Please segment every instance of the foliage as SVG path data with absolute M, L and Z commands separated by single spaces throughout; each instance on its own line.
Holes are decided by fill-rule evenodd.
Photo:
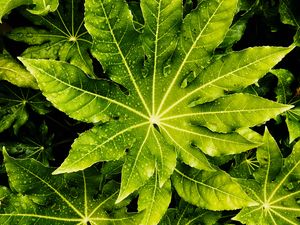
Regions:
M 299 17 L 294 1 L 228 0 L 127 0 L 64 0 L 37 0 L 3 1 L 0 13 L 3 49 L 0 58 L 0 143 L 4 159 L 0 163 L 0 221 L 5 224 L 205 224 L 228 224 L 234 222 L 248 224 L 298 224 L 300 208 L 298 204 L 299 186 L 298 176 L 300 124 L 299 79 L 295 75 L 295 69 L 286 62 L 295 60 L 299 42 Z M 267 40 L 265 45 L 255 44 L 256 33 L 248 40 L 248 34 L 254 31 L 252 24 L 255 19 L 264 21 L 269 30 L 268 36 L 287 28 L 291 39 L 276 43 Z M 25 21 L 16 23 L 15 16 Z

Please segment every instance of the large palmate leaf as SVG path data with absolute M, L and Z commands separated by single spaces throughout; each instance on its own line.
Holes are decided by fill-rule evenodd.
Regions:
M 248 191 L 251 196 L 259 203 L 257 206 L 247 207 L 243 209 L 234 219 L 242 222 L 248 225 L 286 225 L 290 224 L 294 225 L 299 224 L 300 208 L 299 202 L 300 192 L 299 180 L 300 158 L 300 141 L 295 145 L 291 154 L 287 158 L 283 159 L 280 151 L 275 141 L 267 130 L 266 131 L 264 137 L 264 145 L 258 148 L 257 152 L 257 156 L 260 166 L 259 170 L 254 175 L 256 181 L 250 180 L 244 182 L 244 189 Z
M 70 63 L 79 67 L 86 73 L 93 76 L 92 60 L 91 59 L 88 52 L 91 45 L 91 39 L 83 25 L 83 18 L 82 13 L 79 13 L 84 3 L 80 0 L 64 0 L 56 11 L 46 16 L 41 16 L 29 15 L 28 18 L 39 26 L 31 27 L 27 27 L 23 26 L 15 29 L 7 35 L 10 38 L 17 41 L 24 42 L 30 46 L 22 53 L 22 57 L 33 58 L 57 59 L 70 62 Z
M 141 0 L 140 4 L 145 23 L 140 33 L 134 28 L 132 15 L 126 2 L 122 0 L 111 1 L 107 0 L 85 0 L 85 26 L 93 38 L 92 53 L 100 62 L 109 79 L 89 79 L 81 69 L 68 63 L 51 60 L 20 59 L 29 71 L 35 76 L 44 95 L 59 109 L 75 119 L 96 124 L 92 129 L 82 134 L 75 141 L 68 157 L 53 174 L 65 173 L 82 170 L 100 161 L 123 160 L 121 187 L 117 202 L 121 201 L 138 189 L 141 196 L 140 210 L 145 209 L 148 216 L 154 214 L 152 223 L 159 217 L 151 203 L 160 199 L 162 193 L 168 192 L 169 178 L 174 171 L 177 158 L 189 166 L 202 171 L 204 177 L 215 179 L 225 179 L 229 184 L 228 188 L 232 191 L 231 186 L 239 190 L 239 185 L 228 176 L 210 163 L 206 156 L 221 156 L 244 152 L 261 145 L 239 134 L 236 129 L 259 125 L 292 107 L 248 94 L 235 93 L 256 82 L 262 77 L 294 47 L 254 47 L 230 53 L 222 57 L 216 57 L 213 52 L 223 40 L 233 19 L 237 4 L 237 0 L 201 0 L 198 6 L 182 19 L 182 0 Z M 204 202 L 198 205 L 215 209 L 234 209 L 254 203 L 241 190 L 240 197 L 221 191 L 225 201 L 218 207 L 212 207 L 212 203 Z M 144 192 L 153 192 L 153 200 L 143 199 Z M 166 198 L 159 206 L 165 210 L 168 203 Z M 183 188 L 190 187 L 189 182 L 184 182 Z M 200 189 L 208 187 L 199 185 Z
M 31 225 L 35 224 L 60 225 L 72 224 L 76 225 L 119 224 L 139 224 L 142 215 L 126 212 L 126 204 L 120 205 L 114 205 L 118 192 L 118 185 L 114 182 L 109 182 L 104 185 L 102 189 L 99 189 L 101 181 L 96 170 L 92 169 L 69 175 L 51 176 L 52 168 L 45 167 L 34 159 L 18 160 L 11 158 L 4 150 L 5 165 L 9 180 L 10 186 L 14 193 L 3 187 L 0 191 L 1 208 L 0 209 L 0 222 L 6 224 L 22 225 L 25 224 Z
M 39 15 L 44 15 L 48 13 L 48 12 L 52 12 L 56 10 L 59 4 L 59 1 L 57 0 L 0 0 L 0 6 L 1 4 L 0 13 L 0 22 L 1 24 L 2 17 L 9 13 L 12 10 L 22 5 L 28 5 L 32 4 L 35 6 L 31 9 L 28 9 L 31 13 Z

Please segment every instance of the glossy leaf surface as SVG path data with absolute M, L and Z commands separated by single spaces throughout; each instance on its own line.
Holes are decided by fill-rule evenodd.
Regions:
M 14 224 L 50 224 L 69 224 L 84 225 L 91 224 L 95 225 L 99 224 L 139 224 L 142 215 L 126 213 L 124 206 L 118 206 L 113 203 L 117 197 L 118 191 L 117 183 L 109 182 L 99 190 L 99 179 L 97 179 L 97 171 L 92 169 L 74 174 L 67 175 L 51 176 L 52 168 L 46 167 L 40 163 L 32 159 L 18 160 L 10 158 L 4 150 L 5 165 L 9 180 L 11 189 L 18 193 L 18 195 L 5 188 L 1 187 L 0 197 L 1 201 L 0 218 L 1 223 Z
M 255 181 L 249 180 L 243 184 L 243 186 L 247 192 L 260 204 L 256 206 L 244 208 L 234 219 L 250 225 L 274 225 L 292 224 L 294 225 L 299 224 L 299 216 L 300 211 L 298 201 L 300 191 L 299 190 L 299 168 L 300 163 L 299 159 L 300 147 L 299 142 L 295 145 L 291 154 L 287 158 L 283 159 L 277 144 L 268 131 L 265 131 L 264 138 L 264 145 L 259 148 L 257 152 L 257 155 L 260 167 L 256 173 L 254 173 Z
M 160 189 L 152 189 L 155 199 L 160 199 L 159 194 L 165 192 L 170 177 L 174 172 L 177 159 L 194 168 L 205 177 L 212 178 L 210 186 L 214 187 L 221 180 L 228 184 L 226 191 L 221 191 L 222 204 L 218 206 L 209 201 L 192 201 L 196 205 L 215 210 L 228 209 L 237 209 L 254 203 L 243 191 L 238 184 L 227 174 L 217 169 L 208 159 L 206 155 L 210 157 L 228 155 L 245 152 L 262 144 L 239 134 L 236 130 L 262 124 L 293 107 L 251 95 L 240 93 L 242 89 L 255 83 L 283 58 L 294 47 L 255 47 L 229 53 L 223 56 L 216 57 L 213 52 L 223 40 L 232 22 L 238 1 L 226 0 L 200 1 L 197 7 L 182 19 L 182 1 L 158 0 L 142 0 L 140 5 L 145 24 L 142 30 L 137 31 L 134 26 L 133 16 L 126 2 L 122 0 L 111 1 L 107 0 L 85 0 L 85 27 L 93 39 L 92 55 L 101 63 L 108 79 L 91 79 L 78 67 L 62 61 L 21 58 L 21 60 L 38 81 L 39 87 L 48 100 L 56 107 L 74 119 L 95 124 L 93 128 L 81 134 L 75 141 L 68 157 L 53 174 L 68 173 L 85 169 L 98 162 L 124 159 L 120 191 L 117 201 L 119 203 L 135 191 L 141 194 L 150 191 L 148 185 L 154 179 Z M 203 192 L 214 190 L 200 185 Z M 183 189 L 190 187 L 190 182 L 184 182 Z M 231 194 L 232 189 L 240 190 L 239 194 Z M 146 214 L 151 215 L 151 206 Z M 174 179 L 180 175 L 175 171 Z

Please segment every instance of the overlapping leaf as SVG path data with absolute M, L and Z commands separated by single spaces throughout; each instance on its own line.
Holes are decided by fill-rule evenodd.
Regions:
M 171 201 L 171 182 L 169 181 L 165 182 L 162 188 L 161 186 L 160 188 L 157 173 L 156 175 L 149 179 L 145 186 L 141 188 L 140 194 L 138 202 L 138 210 L 141 211 L 145 211 L 145 215 L 143 219 L 142 224 L 154 225 L 159 223 L 160 220 L 166 212 Z
M 201 209 L 187 203 L 181 200 L 179 203 L 177 208 L 170 208 L 159 224 L 160 225 L 171 225 L 175 224 L 180 225 L 196 225 L 200 224 L 207 225 L 215 225 L 219 218 L 220 218 L 221 214 L 220 212 L 214 212 L 206 210 Z
M 2 82 L 0 84 L 0 132 L 12 127 L 15 133 L 17 133 L 20 127 L 27 121 L 29 116 L 28 111 L 30 109 L 35 111 L 40 114 L 45 114 L 49 112 L 51 104 L 45 100 L 44 96 L 42 96 L 40 92 L 33 91 L 29 89 L 22 89 L 9 84 L 10 83 Z
M 38 88 L 37 83 L 34 77 L 24 68 L 13 59 L 8 52 L 4 50 L 2 55 L 1 53 L 0 56 L 0 80 L 5 80 L 17 86 L 22 87 L 28 87 L 36 89 Z
M 37 224 L 54 224 L 61 225 L 69 224 L 84 225 L 91 224 L 95 225 L 112 224 L 138 224 L 143 215 L 126 212 L 126 204 L 120 205 L 114 205 L 118 192 L 118 185 L 114 182 L 109 182 L 104 185 L 102 189 L 99 189 L 100 180 L 97 171 L 93 169 L 88 170 L 74 174 L 67 175 L 51 176 L 53 169 L 44 166 L 38 162 L 32 159 L 18 160 L 10 158 L 4 150 L 5 165 L 11 188 L 14 192 L 8 190 L 7 188 L 1 187 L 0 192 L 0 199 L 1 203 L 0 214 L 0 222 L 3 224 L 26 224 L 30 225 Z
M 222 57 L 214 57 L 214 51 L 223 40 L 229 28 L 236 10 L 237 1 L 227 0 L 200 1 L 199 6 L 182 19 L 182 1 L 158 0 L 141 0 L 141 7 L 145 23 L 141 33 L 134 28 L 132 15 L 126 2 L 121 0 L 114 1 L 106 0 L 93 1 L 85 0 L 85 25 L 94 42 L 92 52 L 101 64 L 109 79 L 102 80 L 88 78 L 81 69 L 67 63 L 50 60 L 21 59 L 29 71 L 35 76 L 44 95 L 58 108 L 73 118 L 87 122 L 98 123 L 94 128 L 82 134 L 75 141 L 68 157 L 54 174 L 83 170 L 96 162 L 123 159 L 121 190 L 117 202 L 121 201 L 136 190 L 142 193 L 146 191 L 143 186 L 154 180 L 161 190 L 155 189 L 153 200 L 160 198 L 158 194 L 163 193 L 175 168 L 177 158 L 192 167 L 203 170 L 204 177 L 212 178 L 208 183 L 220 179 L 230 183 L 225 189 L 231 187 L 240 190 L 239 185 L 226 174 L 218 170 L 210 163 L 205 154 L 212 156 L 228 155 L 247 151 L 260 145 L 235 131 L 240 128 L 254 126 L 262 123 L 293 107 L 274 102 L 252 95 L 239 93 L 231 94 L 257 82 L 294 47 L 255 47 L 236 52 L 232 52 Z M 215 209 L 235 209 L 254 203 L 242 192 L 236 195 L 221 190 L 224 200 L 218 208 L 212 203 L 203 201 L 199 206 Z M 143 201 L 148 207 L 143 204 L 142 208 L 151 209 L 151 201 Z M 182 189 L 191 187 L 186 181 Z M 202 184 L 201 192 L 207 191 Z M 177 171 L 174 176 L 179 176 Z
M 86 73 L 91 76 L 94 76 L 92 65 L 92 61 L 88 53 L 91 45 L 92 44 L 91 39 L 84 28 L 83 23 L 83 18 L 82 13 L 78 13 L 82 10 L 83 5 L 83 1 L 67 0 L 62 2 L 57 10 L 47 16 L 42 16 L 28 15 L 28 17 L 34 24 L 39 26 L 33 27 L 23 27 L 15 28 L 12 32 L 8 34 L 8 37 L 14 40 L 27 43 L 29 46 L 22 54 L 23 57 L 30 58 L 34 58 L 57 59 L 70 62 L 70 63 L 79 67 Z
M 53 150 L 53 141 L 54 135 L 48 133 L 48 126 L 44 123 L 38 127 L 33 126 L 29 126 L 30 132 L 26 132 L 26 136 L 20 135 L 20 140 L 8 141 L 10 140 L 3 140 L 3 142 L 0 142 L 0 150 L 5 148 L 9 155 L 13 156 L 13 157 L 22 159 L 27 158 L 33 158 L 40 162 L 45 166 L 49 166 L 49 161 L 54 161 Z
M 54 12 L 57 8 L 59 4 L 59 1 L 57 0 L 0 0 L 0 6 L 1 4 L 0 13 L 0 22 L 1 24 L 2 17 L 9 13 L 12 10 L 22 5 L 33 5 L 35 6 L 31 9 L 28 9 L 31 13 L 39 15 L 44 15 L 48 13 L 49 12 Z
M 186 201 L 201 208 L 205 208 L 216 211 L 218 210 L 235 209 L 241 208 L 248 205 L 256 205 L 256 202 L 250 199 L 245 193 L 236 181 L 223 171 L 207 172 L 209 171 L 201 171 L 185 167 L 181 167 L 176 170 L 172 176 L 172 180 L 176 190 L 181 197 Z
M 299 142 L 295 145 L 291 154 L 287 158 L 283 159 L 280 151 L 275 141 L 266 129 L 264 136 L 264 145 L 257 150 L 257 156 L 260 166 L 259 170 L 254 174 L 255 178 L 255 181 L 251 180 L 245 181 L 244 187 L 248 192 L 260 205 L 245 208 L 234 218 L 237 220 L 248 225 L 269 225 L 277 224 L 275 225 L 299 224 L 300 207 L 298 201 L 300 192 L 299 179 L 300 160 L 299 162 L 300 147 Z

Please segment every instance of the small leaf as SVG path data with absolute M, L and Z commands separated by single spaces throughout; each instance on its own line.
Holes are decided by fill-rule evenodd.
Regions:
M 175 224 L 180 225 L 200 225 L 198 224 L 205 225 L 216 225 L 219 218 L 220 220 L 221 214 L 220 212 L 214 212 L 206 210 L 201 209 L 187 203 L 182 200 L 181 200 L 178 205 L 180 205 L 176 208 L 169 208 L 166 214 L 159 224 L 160 225 L 171 225 Z
M 33 158 L 40 162 L 45 166 L 49 166 L 49 161 L 54 161 L 54 157 L 52 153 L 53 147 L 53 141 L 54 135 L 48 134 L 47 127 L 46 123 L 42 123 L 42 125 L 38 127 L 39 126 L 30 126 L 30 132 L 26 133 L 26 137 L 21 137 L 19 141 L 11 141 L 3 140 L 3 142 L 0 142 L 0 149 L 5 148 L 8 153 L 12 156 L 16 158 L 22 159 L 29 158 Z M 44 133 L 43 130 L 47 130 Z
M 270 71 L 273 74 L 278 78 L 278 81 L 277 86 L 275 90 L 277 102 L 287 104 L 291 98 L 293 94 L 291 90 L 291 86 L 294 80 L 294 77 L 292 73 L 287 70 L 283 69 L 274 69 Z
M 57 8 L 59 4 L 59 1 L 57 0 L 0 0 L 1 9 L 0 10 L 0 23 L 2 22 L 2 18 L 12 10 L 22 5 L 28 5 L 33 4 L 36 6 L 32 9 L 27 10 L 34 14 L 40 15 L 44 15 L 48 13 L 49 12 L 54 12 Z
M 0 133 L 9 128 L 12 127 L 15 133 L 18 133 L 19 128 L 27 122 L 28 118 L 28 109 L 30 108 L 37 112 L 41 114 L 45 114 L 49 112 L 50 103 L 46 101 L 40 93 L 29 89 L 22 89 L 14 86 L 7 83 L 1 82 L 0 85 L 1 89 L 0 90 Z
M 296 139 L 299 137 L 300 137 L 300 121 L 296 120 L 293 119 L 288 117 L 286 120 L 286 122 L 289 134 L 289 143 L 291 143 Z
M 225 37 L 222 43 L 219 47 L 224 48 L 229 48 L 231 47 L 237 42 L 241 39 L 246 29 L 248 21 L 253 15 L 257 9 L 259 2 L 259 0 L 254 0 L 256 1 L 251 1 L 247 2 L 243 1 L 239 1 L 239 10 L 236 14 L 235 22 L 232 24 Z
M 193 169 L 184 168 L 185 173 L 181 171 L 184 169 L 176 169 L 172 177 L 173 184 L 176 190 L 181 197 L 186 201 L 190 203 L 199 207 L 204 208 L 211 210 L 229 210 L 238 209 L 247 206 L 255 205 L 256 203 L 247 196 L 237 182 L 227 174 L 223 171 L 209 172 L 205 171 L 201 171 Z
M 9 54 L 9 53 L 4 50 L 3 54 L 0 55 L 0 80 L 5 80 L 17 86 L 22 87 L 29 87 L 34 89 L 38 89 L 37 83 L 34 77 L 24 68 L 15 61 Z
M 297 4 L 297 1 L 293 0 L 281 0 L 280 2 L 279 11 L 281 19 L 281 20 L 284 24 L 288 24 L 294 26 L 296 26 L 298 29 L 300 26 L 300 18 L 298 13 L 297 13 L 299 9 L 299 4 Z
M 61 3 L 59 8 L 53 13 L 47 16 L 42 16 L 28 15 L 27 18 L 38 26 L 32 27 L 28 27 L 24 26 L 13 29 L 8 35 L 9 38 L 16 41 L 23 42 L 29 45 L 21 56 L 25 58 L 42 59 L 49 59 L 65 61 L 69 62 L 74 65 L 81 68 L 84 72 L 92 77 L 95 77 L 93 70 L 92 61 L 88 52 L 92 44 L 91 39 L 83 25 L 83 18 L 82 13 L 79 13 L 83 4 L 81 0 L 66 0 Z M 58 0 L 48 0 L 49 4 L 51 4 Z M 42 8 L 35 10 L 38 11 L 44 10 Z
M 269 182 L 270 182 L 275 179 L 279 172 L 280 172 L 283 162 L 282 155 L 278 146 L 276 142 L 269 132 L 267 128 L 264 133 L 263 142 L 264 144 L 258 148 L 256 153 L 256 157 L 260 165 L 260 166 L 259 170 L 255 173 L 254 174 L 255 179 L 258 181 L 263 182 L 268 176 Z

